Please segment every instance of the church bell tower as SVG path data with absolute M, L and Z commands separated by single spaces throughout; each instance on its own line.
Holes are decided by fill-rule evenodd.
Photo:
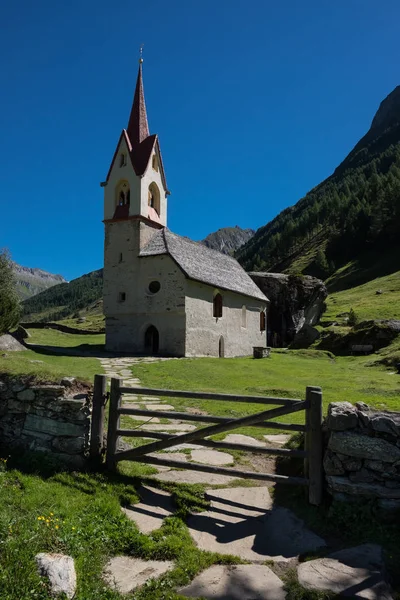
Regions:
M 141 269 L 140 251 L 158 230 L 167 225 L 167 198 L 169 194 L 157 135 L 150 135 L 143 89 L 142 58 L 140 58 L 134 97 L 127 128 L 122 130 L 106 179 L 101 185 L 104 189 L 104 215 L 105 233 L 103 283 L 103 308 L 106 319 L 106 328 L 117 317 L 130 314 L 134 311 L 138 301 L 138 282 L 142 276 Z

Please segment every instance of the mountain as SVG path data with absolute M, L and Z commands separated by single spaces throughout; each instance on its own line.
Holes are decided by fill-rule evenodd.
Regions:
M 231 254 L 242 246 L 252 238 L 255 233 L 255 231 L 251 229 L 243 229 L 238 226 L 230 227 L 222 228 L 215 232 L 208 235 L 201 243 L 212 249 L 217 250 L 225 254 Z
M 51 287 L 61 283 L 66 283 L 66 280 L 60 275 L 55 275 L 37 268 L 24 267 L 13 262 L 13 267 L 17 288 L 17 293 L 21 300 L 24 300 L 37 294 Z
M 23 311 L 22 320 L 27 321 L 51 321 L 58 320 L 69 317 L 96 302 L 102 298 L 102 288 L 103 282 L 102 269 L 87 274 L 73 280 L 69 283 L 65 282 L 50 288 L 26 300 L 22 304 Z
M 236 256 L 246 270 L 270 271 L 309 274 L 326 279 L 331 289 L 345 286 L 350 287 L 355 276 L 361 283 L 371 277 L 372 266 L 376 276 L 386 270 L 398 270 L 400 251 L 400 85 L 381 103 L 367 134 L 360 140 L 331 176 L 313 189 L 293 206 L 286 209 L 265 226 L 261 227 L 251 239 L 236 252 Z

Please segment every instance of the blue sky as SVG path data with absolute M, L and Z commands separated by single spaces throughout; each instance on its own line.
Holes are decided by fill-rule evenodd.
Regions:
M 105 178 L 121 129 L 127 125 L 137 71 L 138 47 L 144 42 L 144 85 L 151 132 L 159 134 L 169 187 L 169 227 L 175 232 L 198 239 L 223 226 L 260 227 L 328 176 L 366 131 L 381 100 L 400 82 L 398 34 L 400 7 L 398 0 L 338 0 L 289 0 L 275 3 L 268 0 L 153 0 L 126 2 L 99 0 L 71 0 L 67 3 L 44 0 L 18 0 L 1 5 L 0 58 L 1 81 L 0 144 L 1 184 L 0 245 L 9 248 L 15 261 L 72 278 L 103 266 L 102 190 L 98 184 Z

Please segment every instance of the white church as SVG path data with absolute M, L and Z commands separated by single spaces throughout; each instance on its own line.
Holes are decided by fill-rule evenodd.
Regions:
M 141 58 L 133 103 L 127 128 L 122 130 L 106 180 L 101 185 L 104 189 L 104 222 L 105 226 L 103 299 L 106 324 L 106 350 L 141 355 L 152 355 L 186 357 L 212 356 L 227 357 L 251 355 L 254 346 L 266 346 L 266 312 L 268 300 L 235 259 L 171 232 L 167 227 L 167 199 L 169 194 L 157 135 L 150 135 L 144 97 Z

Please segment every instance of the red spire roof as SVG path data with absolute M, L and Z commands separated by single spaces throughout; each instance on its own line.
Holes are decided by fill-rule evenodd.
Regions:
M 133 103 L 128 124 L 127 131 L 132 147 L 139 145 L 142 142 L 150 135 L 144 96 L 142 72 L 142 63 L 140 61 Z

